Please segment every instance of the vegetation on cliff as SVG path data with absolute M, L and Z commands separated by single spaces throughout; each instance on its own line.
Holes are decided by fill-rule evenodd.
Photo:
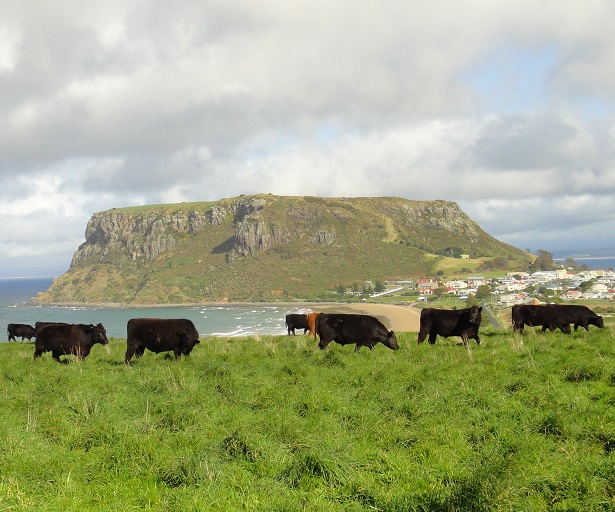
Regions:
M 414 278 L 429 275 L 442 261 L 449 250 L 462 251 L 472 257 L 509 262 L 511 267 L 527 266 L 530 255 L 490 237 L 454 203 L 445 201 L 411 201 L 399 198 L 332 198 L 253 195 L 215 201 L 112 209 L 94 214 L 87 225 L 85 242 L 76 251 L 69 270 L 55 281 L 47 292 L 38 297 L 43 302 L 97 302 L 131 304 L 188 303 L 228 301 L 314 300 L 341 283 L 351 284 L 357 281 Z

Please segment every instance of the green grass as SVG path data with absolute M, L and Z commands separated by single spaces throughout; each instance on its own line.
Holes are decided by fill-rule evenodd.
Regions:
M 590 332 L 515 335 L 508 331 L 484 331 L 482 344 L 464 348 L 457 337 L 417 346 L 415 333 L 400 334 L 400 351 L 394 352 L 380 346 L 354 354 L 351 347 L 334 344 L 320 352 L 307 336 L 285 337 L 205 338 L 189 358 L 176 361 L 148 352 L 129 369 L 123 363 L 125 341 L 113 339 L 108 347 L 95 346 L 86 361 L 59 365 L 47 354 L 33 362 L 33 344 L 15 342 L 2 344 L 3 364 L 0 373 L 0 510 L 80 511 L 85 510 L 251 510 L 403 511 L 515 510 L 614 510 L 615 499 L 615 357 L 612 330 L 591 328 Z

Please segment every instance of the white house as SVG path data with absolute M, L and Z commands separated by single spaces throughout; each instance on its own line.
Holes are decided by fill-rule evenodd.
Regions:
M 467 280 L 468 286 L 468 287 L 477 288 L 478 286 L 485 285 L 486 283 L 484 276 L 469 276 Z

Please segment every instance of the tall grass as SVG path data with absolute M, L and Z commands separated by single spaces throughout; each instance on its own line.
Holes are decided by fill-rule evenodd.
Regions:
M 321 352 L 307 336 L 286 337 L 206 338 L 189 357 L 176 361 L 148 352 L 130 368 L 123 365 L 124 340 L 113 339 L 108 347 L 96 346 L 85 361 L 59 365 L 47 354 L 33 362 L 31 343 L 2 343 L 3 361 L 0 377 L 0 510 L 80 511 L 85 510 L 357 510 L 612 510 L 615 506 L 615 368 L 612 331 L 593 329 L 569 335 L 532 333 L 523 336 L 486 330 L 482 344 L 465 347 L 455 338 L 417 346 L 415 333 L 400 334 L 400 351 L 394 352 L 379 345 L 371 352 L 333 345 Z

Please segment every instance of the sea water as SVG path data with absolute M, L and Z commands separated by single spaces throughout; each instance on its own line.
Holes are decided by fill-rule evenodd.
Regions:
M 105 308 L 86 305 L 82 306 L 41 306 L 32 304 L 31 299 L 48 288 L 53 278 L 17 278 L 13 279 L 0 279 L 0 328 L 11 323 L 22 323 L 34 326 L 35 322 L 40 321 L 92 324 L 103 323 L 108 337 L 126 338 L 126 326 L 129 319 L 141 317 L 162 318 L 186 318 L 192 320 L 200 335 L 228 337 L 254 335 L 279 335 L 286 334 L 285 317 L 287 313 L 305 313 L 312 310 L 301 306 L 265 305 L 243 306 L 235 305 L 121 308 Z M 6 341 L 9 337 L 0 335 L 0 341 Z

